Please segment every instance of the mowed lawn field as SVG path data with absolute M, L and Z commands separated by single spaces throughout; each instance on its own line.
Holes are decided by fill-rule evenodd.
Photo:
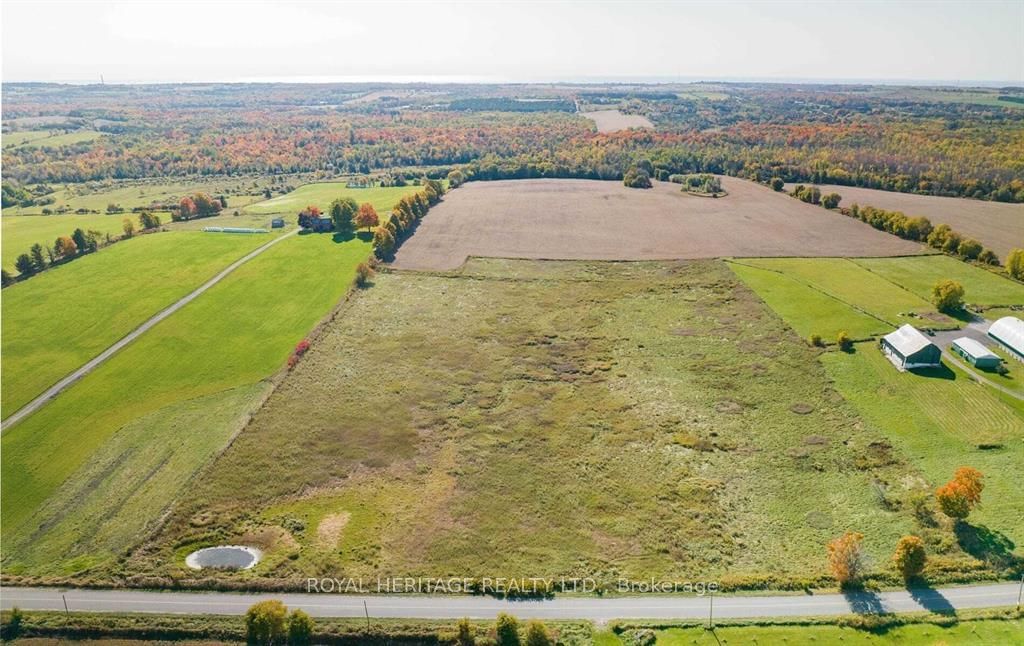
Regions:
M 945 255 L 935 255 L 916 258 L 887 259 L 883 258 L 862 258 L 853 260 L 859 265 L 927 300 L 931 298 L 931 290 L 938 281 L 951 278 L 961 283 L 965 289 L 965 301 L 969 304 L 976 304 L 988 307 L 1014 305 L 1024 305 L 1024 284 L 971 265 Z
M 1 139 L 3 148 L 32 148 L 53 147 L 94 141 L 103 135 L 99 131 L 85 129 L 67 132 L 62 130 L 54 131 L 16 131 L 3 134 Z
M 962 198 L 921 195 L 838 185 L 819 185 L 823 193 L 836 192 L 842 196 L 841 206 L 848 207 L 854 204 L 904 212 L 908 216 L 927 216 L 933 224 L 946 224 L 967 237 L 973 237 L 996 252 L 1001 261 L 1005 261 L 1010 249 L 1024 246 L 1024 205 Z M 787 191 L 793 187 L 787 184 Z
M 1018 619 L 1003 620 L 980 620 L 964 621 L 948 626 L 921 623 L 895 627 L 884 631 L 874 631 L 829 625 L 755 626 L 720 626 L 710 632 L 701 626 L 655 630 L 656 646 L 720 646 L 724 644 L 751 646 L 762 644 L 785 644 L 791 646 L 805 646 L 825 644 L 842 644 L 846 646 L 874 646 L 888 644 L 899 644 L 903 646 L 939 646 L 947 644 L 972 644 L 978 646 L 1007 646 L 1021 643 L 1024 632 L 1024 624 Z M 593 643 L 603 646 L 619 646 L 629 643 L 614 633 L 597 633 Z
M 683 194 L 679 185 L 657 181 L 652 189 L 632 189 L 613 181 L 540 179 L 471 182 L 450 194 L 426 215 L 415 236 L 404 243 L 397 253 L 394 266 L 405 269 L 448 270 L 458 267 L 470 256 L 589 260 L 627 260 L 781 256 L 886 256 L 922 253 L 923 247 L 876 230 L 862 222 L 799 201 L 755 183 L 732 177 L 720 178 L 728 196 L 716 199 Z
M 115 342 L 150 317 L 199 286 L 229 264 L 253 249 L 272 240 L 271 236 L 216 235 L 193 232 L 161 232 L 123 241 L 4 289 L 2 304 L 2 413 L 5 417 Z
M 78 572 L 123 552 L 152 523 L 210 457 L 225 446 L 247 412 L 260 399 L 257 384 L 280 368 L 295 345 L 350 287 L 356 265 L 369 255 L 369 244 L 357 239 L 336 244 L 329 235 L 308 235 L 289 238 L 243 266 L 199 298 L 164 321 L 31 416 L 2 435 L 2 485 L 6 495 L 2 511 L 6 571 L 52 574 Z M 68 546 L 67 535 L 79 539 Z
M 1024 403 L 1012 400 L 972 380 L 963 372 L 947 363 L 939 370 L 899 373 L 875 346 L 864 344 L 852 354 L 836 352 L 823 355 L 822 362 L 840 394 L 852 403 L 870 425 L 882 432 L 921 470 L 930 483 L 937 486 L 946 483 L 959 466 L 973 466 L 984 474 L 983 504 L 970 516 L 969 522 L 956 535 L 957 542 L 971 555 L 982 561 L 1001 567 L 1009 566 L 1013 554 L 1021 555 L 1024 542 L 1024 484 L 1019 476 L 1024 459 Z M 931 552 L 949 540 L 947 533 L 936 528 L 924 527 L 922 537 L 928 541 Z
M 96 215 L 4 216 L 0 218 L 2 241 L 0 252 L 2 256 L 2 268 L 16 276 L 15 262 L 19 254 L 27 253 L 34 244 L 39 243 L 45 248 L 51 248 L 58 236 L 70 236 L 78 227 L 86 231 L 95 230 L 115 236 L 123 235 L 123 218 L 130 217 L 135 225 L 138 225 L 137 215 L 121 215 Z
M 830 388 L 816 351 L 799 339 L 720 261 L 612 263 L 474 259 L 456 274 L 385 273 L 357 295 L 223 455 L 203 474 L 161 534 L 128 562 L 132 570 L 189 577 L 183 556 L 198 546 L 240 542 L 265 549 L 265 557 L 253 571 L 215 576 L 300 581 L 306 576 L 434 575 L 593 576 L 603 581 L 657 577 L 759 582 L 825 576 L 825 543 L 850 527 L 864 532 L 873 563 L 885 564 L 896 540 L 915 526 L 908 508 L 879 505 L 872 482 L 888 483 L 900 497 L 930 485 L 876 427 L 866 427 L 851 407 Z
M 1024 305 L 1024 285 L 945 255 L 923 255 L 909 257 L 887 258 L 742 259 L 729 262 L 730 267 L 803 338 L 818 333 L 826 342 L 833 343 L 839 331 L 845 331 L 857 340 L 884 334 L 905 323 L 921 328 L 956 329 L 958 322 L 936 311 L 930 302 L 932 288 L 939 280 L 954 279 L 964 285 L 967 302 L 985 307 L 1015 305 Z
M 332 201 L 344 197 L 351 197 L 360 204 L 369 202 L 383 218 L 403 196 L 417 192 L 421 187 L 412 185 L 400 187 L 347 188 L 344 182 L 322 182 L 306 184 L 286 194 L 252 204 L 244 208 L 244 213 L 255 214 L 296 214 L 307 206 L 316 205 L 326 214 Z
M 972 466 L 984 472 L 986 484 L 983 506 L 973 513 L 969 524 L 954 529 L 936 513 L 933 523 L 922 523 L 916 530 L 929 543 L 929 551 L 941 551 L 952 543 L 965 554 L 948 558 L 962 563 L 968 556 L 996 570 L 1008 566 L 1024 540 L 1024 486 L 1019 482 L 1017 465 L 1024 464 L 1024 404 L 970 379 L 968 374 L 946 362 L 941 369 L 900 374 L 872 343 L 857 344 L 854 353 L 828 352 L 820 356 L 832 384 L 875 431 L 884 434 L 901 455 L 906 456 L 932 488 L 946 482 L 958 466 Z M 730 263 L 732 270 L 745 282 L 802 337 L 817 332 L 830 342 L 835 338 L 825 334 L 843 328 L 855 337 L 881 335 L 898 322 L 877 326 L 892 308 L 903 307 L 892 287 L 899 287 L 907 297 L 923 299 L 937 279 L 949 277 L 963 281 L 969 299 L 975 293 L 982 302 L 1024 303 L 1024 287 L 1002 277 L 942 255 L 883 259 L 812 259 L 739 261 Z M 909 322 L 919 327 L 934 326 L 933 314 L 919 311 L 923 319 Z M 907 488 L 909 479 L 897 486 Z

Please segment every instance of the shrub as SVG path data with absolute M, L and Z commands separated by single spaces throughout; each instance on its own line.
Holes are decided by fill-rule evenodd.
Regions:
M 940 312 L 949 313 L 953 313 L 962 310 L 964 305 L 964 288 L 960 283 L 954 280 L 945 279 L 940 281 L 934 285 L 932 292 L 932 301 L 935 306 Z
M 312 618 L 305 612 L 297 609 L 292 612 L 288 618 L 288 643 L 293 646 L 304 646 L 311 643 L 314 626 Z
M 902 537 L 898 542 L 893 557 L 894 564 L 906 581 L 918 576 L 923 572 L 926 562 L 926 552 L 924 543 L 920 537 L 910 535 Z
M 1006 262 L 1006 269 L 1010 276 L 1018 280 L 1024 280 L 1024 249 L 1017 248 L 1012 250 L 1007 257 Z
M 248 609 L 245 616 L 246 635 L 248 644 L 269 645 L 283 642 L 286 635 L 286 621 L 287 609 L 280 600 L 268 600 L 254 604 Z
M 999 266 L 999 261 L 998 256 L 990 249 L 984 247 L 979 254 L 977 260 L 984 264 L 995 266 Z
M 853 342 L 849 334 L 845 331 L 840 331 L 837 336 L 837 343 L 840 349 L 845 352 L 849 352 L 853 347 Z
M 633 167 L 624 173 L 623 182 L 624 185 L 631 188 L 651 188 L 652 185 L 649 173 L 641 168 Z
M 458 621 L 456 641 L 460 646 L 474 646 L 475 640 L 474 631 L 467 617 Z M 449 179 L 451 176 L 449 173 Z
M 554 642 L 550 636 L 545 625 L 541 621 L 534 620 L 527 623 L 525 646 L 553 646 Z
M 361 288 L 366 287 L 369 283 L 370 279 L 375 275 L 374 269 L 368 264 L 364 262 L 356 266 L 356 277 L 355 281 L 357 286 Z
M 501 612 L 497 617 L 495 630 L 496 634 L 496 641 L 499 646 L 518 646 L 520 642 L 518 631 L 518 620 L 513 616 Z
M 983 248 L 980 242 L 972 238 L 962 239 L 958 247 L 958 252 L 962 259 L 973 260 L 978 258 L 981 253 Z
M 783 191 L 784 187 L 784 181 L 778 177 L 774 177 L 770 179 L 769 185 L 773 191 L 779 192 Z
M 818 347 L 823 347 L 824 343 L 821 336 L 818 334 L 811 334 L 808 339 L 809 346 Z
M 821 204 L 824 208 L 829 209 L 834 209 L 838 207 L 841 201 L 841 196 L 838 194 L 833 192 L 825 195 L 821 197 Z
M 863 534 L 848 531 L 843 535 L 829 542 L 827 547 L 830 570 L 837 581 L 843 586 L 857 583 L 863 579 L 866 569 L 862 546 Z

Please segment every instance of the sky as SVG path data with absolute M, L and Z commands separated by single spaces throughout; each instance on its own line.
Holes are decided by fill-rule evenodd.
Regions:
M 501 82 L 643 80 L 840 80 L 976 82 L 980 81 L 1024 84 L 1024 1 L 910 2 L 906 1 L 790 2 L 327 2 L 205 1 L 65 2 L 3 0 L 0 9 L 3 81 L 137 82 L 413 80 Z

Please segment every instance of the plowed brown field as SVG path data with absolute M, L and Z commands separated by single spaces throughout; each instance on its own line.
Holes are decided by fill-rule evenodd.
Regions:
M 876 230 L 856 220 L 796 200 L 749 181 L 724 176 L 722 182 L 728 196 L 716 199 L 682 194 L 678 185 L 660 182 L 648 190 L 626 188 L 619 182 L 591 180 L 519 180 L 472 182 L 451 193 L 424 218 L 415 235 L 403 244 L 393 264 L 398 268 L 445 271 L 460 266 L 468 256 L 556 259 L 625 260 L 768 256 L 889 256 L 919 253 L 924 247 Z
M 820 185 L 822 193 L 836 192 L 842 196 L 841 206 L 848 207 L 854 204 L 904 212 L 907 216 L 926 216 L 935 224 L 946 224 L 962 234 L 976 239 L 992 249 L 1004 260 L 1011 248 L 1024 246 L 1024 204 L 1013 204 L 962 198 L 921 195 L 835 185 Z

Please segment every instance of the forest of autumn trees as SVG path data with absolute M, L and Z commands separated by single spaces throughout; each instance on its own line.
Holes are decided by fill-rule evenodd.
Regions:
M 1024 202 L 1024 110 L 952 103 L 918 103 L 860 98 L 824 90 L 812 91 L 765 86 L 760 89 L 738 89 L 725 101 L 674 100 L 660 94 L 644 103 L 658 128 L 598 134 L 589 120 L 568 112 L 494 112 L 444 109 L 432 104 L 401 111 L 310 110 L 301 107 L 302 91 L 280 89 L 273 109 L 248 94 L 185 109 L 172 97 L 157 93 L 145 102 L 109 94 L 75 96 L 76 115 L 103 116 L 101 131 L 111 134 L 92 141 L 55 147 L 17 147 L 3 150 L 4 178 L 20 185 L 145 177 L 292 173 L 299 172 L 362 173 L 399 167 L 468 166 L 476 179 L 559 177 L 617 179 L 642 158 L 664 173 L 710 173 L 734 175 L 765 182 L 774 177 L 790 182 L 831 183 L 929 194 Z M 53 104 L 53 94 L 35 96 L 30 89 L 19 88 L 4 105 L 5 116 L 67 113 L 67 104 Z

